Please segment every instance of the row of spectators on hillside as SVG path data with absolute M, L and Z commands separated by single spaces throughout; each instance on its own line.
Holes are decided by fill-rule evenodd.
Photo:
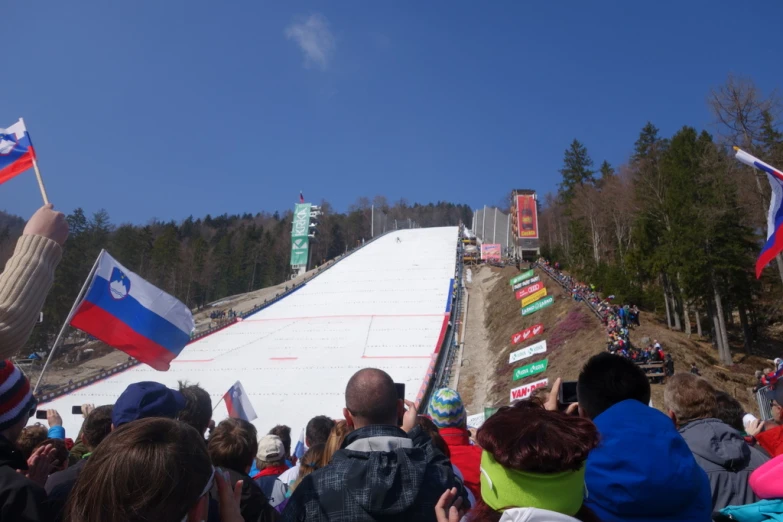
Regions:
M 513 521 L 538 522 L 703 521 L 725 517 L 739 521 L 780 519 L 783 514 L 783 413 L 783 386 L 776 390 L 772 401 L 775 423 L 749 422 L 747 440 L 742 435 L 742 408 L 725 400 L 704 380 L 693 374 L 677 374 L 666 384 L 665 415 L 649 407 L 650 385 L 643 372 L 629 360 L 604 353 L 589 359 L 577 379 L 577 404 L 557 404 L 559 379 L 548 396 L 500 408 L 470 438 L 464 405 L 455 390 L 437 390 L 423 417 L 413 403 L 399 399 L 392 377 L 379 369 L 361 369 L 347 381 L 342 419 L 319 416 L 308 422 L 304 443 L 309 448 L 291 472 L 290 430 L 279 426 L 260 438 L 253 425 L 238 419 L 224 419 L 212 429 L 212 398 L 196 385 L 182 385 L 177 391 L 153 382 L 132 383 L 113 404 L 84 409 L 87 414 L 70 450 L 53 412 L 48 412 L 51 429 L 26 459 L 19 444 L 33 435 L 24 429 L 38 408 L 27 377 L 8 360 L 0 363 L 0 519 L 18 522 L 61 520 L 73 522 L 327 521 L 344 522 L 385 520 L 456 522 Z M 4 355 L 23 346 L 34 324 L 51 281 L 68 228 L 62 216 L 47 208 L 34 215 L 0 279 L 0 349 Z

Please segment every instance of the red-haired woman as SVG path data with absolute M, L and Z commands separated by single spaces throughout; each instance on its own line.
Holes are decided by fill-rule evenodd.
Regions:
M 483 449 L 481 464 L 481 498 L 466 516 L 467 522 L 598 522 L 597 517 L 583 505 L 585 465 L 589 452 L 597 446 L 599 439 L 597 430 L 591 421 L 556 411 L 547 411 L 538 400 L 527 400 L 501 409 L 486 421 L 477 434 L 477 442 Z M 439 522 L 448 522 L 459 519 L 459 505 L 450 506 L 456 493 L 452 490 L 444 493 L 436 509 Z

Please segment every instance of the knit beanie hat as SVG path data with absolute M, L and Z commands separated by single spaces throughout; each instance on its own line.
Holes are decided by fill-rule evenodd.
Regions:
M 466 413 L 460 396 L 458 392 L 452 389 L 446 388 L 442 388 L 436 392 L 431 399 L 428 409 L 428 415 L 438 428 L 459 427 L 464 428 L 466 425 Z
M 0 362 L 0 431 L 3 431 L 18 423 L 22 419 L 29 419 L 31 413 L 37 405 L 37 400 L 33 397 L 29 381 L 25 375 L 9 360 Z

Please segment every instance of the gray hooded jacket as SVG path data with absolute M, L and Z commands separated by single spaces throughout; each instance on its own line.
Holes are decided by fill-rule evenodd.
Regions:
M 739 432 L 716 418 L 707 418 L 690 422 L 680 428 L 679 432 L 685 440 L 699 465 L 708 475 L 712 494 L 713 510 L 718 511 L 730 505 L 738 506 L 756 502 L 759 500 L 750 488 L 748 481 L 751 473 L 769 459 L 757 449 L 749 446 Z

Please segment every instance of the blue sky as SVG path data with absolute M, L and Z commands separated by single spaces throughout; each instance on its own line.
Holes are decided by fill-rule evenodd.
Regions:
M 765 28 L 783 19 L 783 3 L 777 1 L 543 2 L 521 1 L 462 2 L 338 1 L 299 2 L 171 0 L 112 1 L 87 0 L 72 2 L 5 2 L 0 19 L 5 61 L 0 127 L 24 116 L 34 142 L 51 200 L 62 210 L 106 208 L 115 222 L 131 222 L 291 208 L 302 189 L 308 201 L 326 199 L 342 211 L 360 196 L 382 195 L 422 202 L 445 200 L 479 206 L 496 203 L 512 188 L 533 188 L 542 193 L 555 189 L 564 150 L 574 137 L 584 142 L 597 166 L 605 158 L 616 166 L 626 161 L 640 129 L 650 119 L 668 136 L 685 124 L 711 130 L 706 98 L 710 89 L 724 82 L 729 72 L 753 78 L 766 93 L 783 84 L 780 35 Z M 28 217 L 41 202 L 32 172 L 0 186 L 0 208 Z

